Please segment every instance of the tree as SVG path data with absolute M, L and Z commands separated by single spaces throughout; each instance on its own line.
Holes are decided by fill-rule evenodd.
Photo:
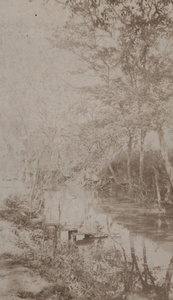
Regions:
M 103 115 L 103 110 L 106 115 L 106 120 L 102 122 L 98 117 L 96 117 L 102 125 L 102 130 L 105 130 L 106 135 L 110 137 L 110 132 L 106 131 L 105 122 L 107 125 L 110 118 L 109 124 L 110 122 L 109 128 L 111 128 L 113 133 L 111 144 L 114 144 L 115 149 L 118 144 L 117 139 L 118 127 L 119 129 L 119 136 L 121 136 L 120 126 L 127 128 L 127 137 L 129 132 L 128 128 L 131 124 L 130 118 L 133 114 L 127 115 L 130 111 L 128 101 L 124 100 L 122 96 L 119 92 L 117 97 L 117 85 L 122 94 L 122 89 L 123 83 L 118 80 L 116 74 L 118 59 L 118 51 L 115 46 L 116 37 L 114 38 L 110 37 L 110 33 L 105 33 L 103 29 L 98 27 L 95 21 L 95 17 L 92 15 L 94 12 L 92 7 L 89 2 L 83 2 L 83 12 L 80 8 L 76 2 L 76 4 L 83 18 L 82 21 L 78 17 L 73 20 L 70 20 L 66 26 L 68 29 L 60 40 L 59 31 L 57 40 L 55 35 L 54 44 L 59 47 L 64 47 L 71 50 L 81 59 L 85 62 L 84 68 L 89 72 L 93 71 L 99 79 L 99 84 L 90 88 L 83 88 L 80 91 L 86 95 L 86 89 L 88 89 L 86 98 L 88 111 L 90 104 L 95 101 L 95 106 L 97 106 L 97 115 Z M 104 147 L 106 153 L 108 148 L 110 148 L 109 137 L 107 140 L 107 147 Z M 95 119 L 91 126 L 96 126 L 95 129 L 98 130 Z M 109 46 L 105 46 L 106 39 L 109 43 Z M 117 136 L 116 137 L 113 142 L 113 136 Z M 130 167 L 130 162 L 128 165 L 128 170 Z M 120 116 L 122 116 L 121 121 L 123 122 L 120 122 Z M 132 181 L 130 177 L 128 182 Z M 126 130 L 123 129 L 124 135 Z M 92 97 L 92 101 L 88 100 Z M 80 27 L 78 24 L 80 21 Z M 99 133 L 98 131 L 97 137 L 98 137 Z M 131 172 L 129 171 L 129 176 Z M 114 128 L 115 132 L 113 132 Z
M 71 30 L 77 34 L 67 40 L 66 47 L 70 44 L 71 49 L 78 55 L 99 75 L 107 90 L 107 95 L 103 94 L 108 104 L 112 103 L 119 104 L 119 112 L 123 107 L 123 103 L 125 100 L 127 110 L 124 110 L 123 119 L 134 106 L 136 110 L 132 117 L 130 124 L 126 124 L 126 128 L 131 125 L 130 132 L 134 131 L 140 133 L 140 181 L 143 182 L 143 168 L 144 146 L 146 132 L 154 128 L 159 135 L 161 141 L 161 151 L 169 177 L 172 183 L 171 174 L 173 172 L 164 148 L 163 134 L 161 134 L 161 128 L 170 127 L 168 120 L 167 108 L 172 109 L 171 103 L 172 93 L 172 78 L 170 70 L 172 69 L 172 58 L 167 48 L 163 50 L 163 41 L 168 44 L 172 39 L 172 1 L 147 1 L 139 0 L 134 2 L 130 1 L 103 1 L 79 1 L 71 0 L 66 2 L 72 10 L 74 19 L 77 27 L 74 26 L 73 20 L 70 20 Z M 121 101 L 115 97 L 115 90 L 121 91 Z M 105 47 L 104 43 L 109 40 L 110 44 Z M 129 140 L 129 149 L 130 149 L 131 137 Z M 165 60 L 165 53 L 169 54 Z M 163 122 L 163 114 L 166 121 Z M 123 87 L 123 97 L 122 94 L 122 88 L 119 86 Z M 130 151 L 128 157 L 130 160 Z

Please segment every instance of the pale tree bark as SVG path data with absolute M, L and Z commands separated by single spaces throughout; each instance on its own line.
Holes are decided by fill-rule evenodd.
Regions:
M 36 185 L 38 173 L 39 161 L 39 157 L 38 155 L 35 163 L 35 166 L 33 170 L 33 180 L 31 189 L 30 198 L 30 219 L 31 219 L 33 211 L 33 203 L 35 196 L 34 198 Z
M 155 178 L 155 186 L 156 190 L 157 200 L 159 208 L 160 210 L 161 208 L 161 198 L 160 191 L 159 187 L 158 180 L 159 175 L 157 170 L 153 167 Z
M 169 178 L 170 182 L 173 188 L 173 167 L 170 162 L 169 160 L 168 153 L 164 137 L 164 133 L 162 128 L 160 127 L 157 132 L 158 134 L 159 139 L 160 143 L 160 148 L 163 161 Z
M 132 150 L 132 143 L 133 137 L 131 133 L 130 134 L 130 130 L 129 132 L 128 148 L 127 163 L 127 173 L 128 177 L 129 189 L 129 193 L 133 192 L 132 191 L 132 181 L 131 170 L 131 166 Z
M 168 269 L 166 273 L 165 283 L 164 284 L 165 300 L 168 299 L 169 299 L 169 295 L 171 286 L 171 281 L 173 273 L 173 257 L 172 257 L 169 264 Z
M 111 163 L 108 163 L 108 167 L 112 175 L 115 185 L 116 192 L 116 196 L 118 196 L 118 188 L 120 184 L 117 179 L 114 171 L 112 167 Z
M 143 287 L 144 285 L 144 283 L 143 278 L 138 265 L 138 261 L 136 256 L 134 242 L 133 238 L 133 234 L 129 233 L 130 249 L 131 249 L 132 265 L 133 271 L 132 276 L 133 278 L 134 271 L 136 268 L 136 271 L 140 280 L 140 281 Z
M 147 283 L 148 275 L 147 277 L 148 270 L 148 266 L 147 259 L 146 248 L 145 239 L 143 236 L 142 240 L 143 252 L 143 256 L 144 272 L 144 279 L 145 277 L 144 282 L 144 288 L 147 288 L 148 282 Z
M 140 161 L 139 168 L 140 180 L 140 184 L 144 183 L 143 182 L 143 177 L 144 161 L 144 144 L 147 131 L 142 129 L 141 128 L 140 139 Z
M 144 283 L 143 288 L 145 292 L 146 290 L 149 286 L 148 279 L 149 281 L 149 278 L 152 285 L 154 289 L 155 285 L 155 280 L 150 271 L 149 268 L 147 260 L 147 251 L 145 242 L 145 238 L 143 236 L 142 240 L 143 256 L 144 270 L 143 274 L 144 272 Z
M 119 185 L 120 184 L 117 179 L 114 171 L 111 164 L 112 163 L 108 163 L 108 167 L 111 173 L 113 178 L 116 185 Z

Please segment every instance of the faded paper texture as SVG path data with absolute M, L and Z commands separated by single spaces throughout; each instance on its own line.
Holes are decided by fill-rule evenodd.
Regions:
M 173 39 L 173 1 L 149 0 L 68 0 L 0 0 L 0 78 L 1 82 L 0 97 L 0 300 L 36 299 L 41 300 L 83 300 L 87 299 L 98 300 L 102 299 L 109 300 L 169 300 L 173 299 L 173 284 L 172 280 L 173 268 L 173 134 L 173 57 L 172 53 Z

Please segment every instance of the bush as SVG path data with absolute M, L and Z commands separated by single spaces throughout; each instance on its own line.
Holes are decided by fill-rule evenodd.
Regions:
M 169 184 L 169 180 L 161 155 L 160 151 L 154 150 L 149 150 L 144 153 L 143 185 L 141 185 L 139 181 L 139 167 L 140 153 L 137 151 L 133 153 L 131 163 L 131 167 L 132 185 L 133 191 L 131 195 L 139 201 L 147 202 L 153 203 L 157 198 L 155 186 L 155 176 L 153 168 L 157 169 L 158 175 L 158 183 L 160 191 L 161 196 L 161 200 L 164 201 L 167 193 Z M 121 184 L 116 185 L 113 178 L 111 173 L 107 166 L 99 174 L 100 178 L 100 182 L 96 187 L 100 194 L 101 194 L 105 197 L 116 196 L 121 197 L 128 196 L 128 190 L 127 167 L 127 155 L 121 152 L 111 164 L 118 182 Z M 170 151 L 169 154 L 170 162 L 173 162 L 173 151 Z M 168 196 L 171 197 L 171 195 Z
M 13 195 L 9 195 L 8 198 L 4 199 L 3 204 L 4 204 L 3 208 L 0 211 L 0 215 L 2 219 L 5 219 L 18 225 L 22 225 L 25 226 L 28 224 L 30 212 L 28 207 L 26 204 L 26 200 L 23 196 L 23 198 L 19 195 L 11 194 Z

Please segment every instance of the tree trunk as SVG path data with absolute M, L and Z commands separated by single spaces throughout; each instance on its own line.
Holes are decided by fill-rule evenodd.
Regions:
M 169 299 L 169 294 L 171 286 L 171 280 L 173 273 L 173 258 L 171 258 L 169 266 L 167 272 L 166 271 L 166 276 L 164 286 L 164 290 L 166 298 L 167 299 Z
M 158 131 L 158 133 L 160 144 L 160 148 L 162 157 L 167 173 L 169 177 L 170 182 L 173 188 L 173 167 L 170 162 L 169 159 L 168 154 L 165 143 L 164 138 L 164 133 L 161 127 Z
M 171 202 L 172 198 L 171 200 L 171 195 L 172 189 L 170 181 L 169 180 L 167 188 L 167 192 L 166 192 L 164 201 L 167 202 Z
M 144 284 L 142 276 L 139 268 L 138 263 L 135 252 L 134 242 L 133 238 L 133 234 L 130 233 L 129 237 L 130 239 L 130 247 L 131 251 L 132 263 L 132 267 L 134 264 L 134 269 L 135 267 L 137 272 L 142 285 L 143 287 L 144 285 Z M 132 275 L 133 277 L 133 274 Z
M 56 258 L 57 246 L 58 236 L 57 238 L 58 231 L 57 226 L 54 227 L 54 231 L 53 246 L 53 262 L 55 262 Z
M 117 179 L 114 171 L 112 167 L 111 163 L 108 163 L 108 167 L 112 175 L 113 181 L 114 179 L 115 189 L 115 196 L 118 196 L 118 191 L 120 183 L 119 183 Z
M 117 179 L 114 171 L 112 167 L 111 163 L 108 163 L 108 167 L 111 173 L 116 185 L 119 185 L 119 183 Z
M 143 130 L 141 130 L 140 139 L 140 161 L 139 168 L 140 180 L 140 184 L 144 183 L 143 182 L 143 175 L 144 159 L 144 145 L 146 133 L 146 130 L 141 129 Z
M 34 167 L 33 174 L 34 172 L 33 177 L 33 181 L 31 189 L 30 200 L 30 219 L 31 219 L 33 211 L 33 203 L 35 196 L 34 198 L 36 184 L 37 180 L 38 172 L 39 161 L 39 157 L 37 157 L 36 162 L 35 169 Z
M 159 186 L 158 181 L 158 175 L 159 177 L 158 172 L 153 166 L 153 168 L 155 176 L 155 181 L 156 193 L 158 205 L 160 210 L 161 210 L 161 198 Z
M 145 277 L 144 282 L 144 290 L 147 288 L 148 282 L 147 283 L 148 275 L 147 277 L 148 269 L 147 257 L 146 250 L 145 239 L 143 236 L 142 240 L 143 250 L 143 256 L 144 272 L 144 279 Z
M 132 149 L 132 139 L 133 139 L 131 134 L 129 131 L 129 135 L 128 148 L 127 164 L 127 173 L 128 177 L 129 189 L 129 193 L 131 193 L 132 189 L 132 184 L 131 169 L 131 165 Z

